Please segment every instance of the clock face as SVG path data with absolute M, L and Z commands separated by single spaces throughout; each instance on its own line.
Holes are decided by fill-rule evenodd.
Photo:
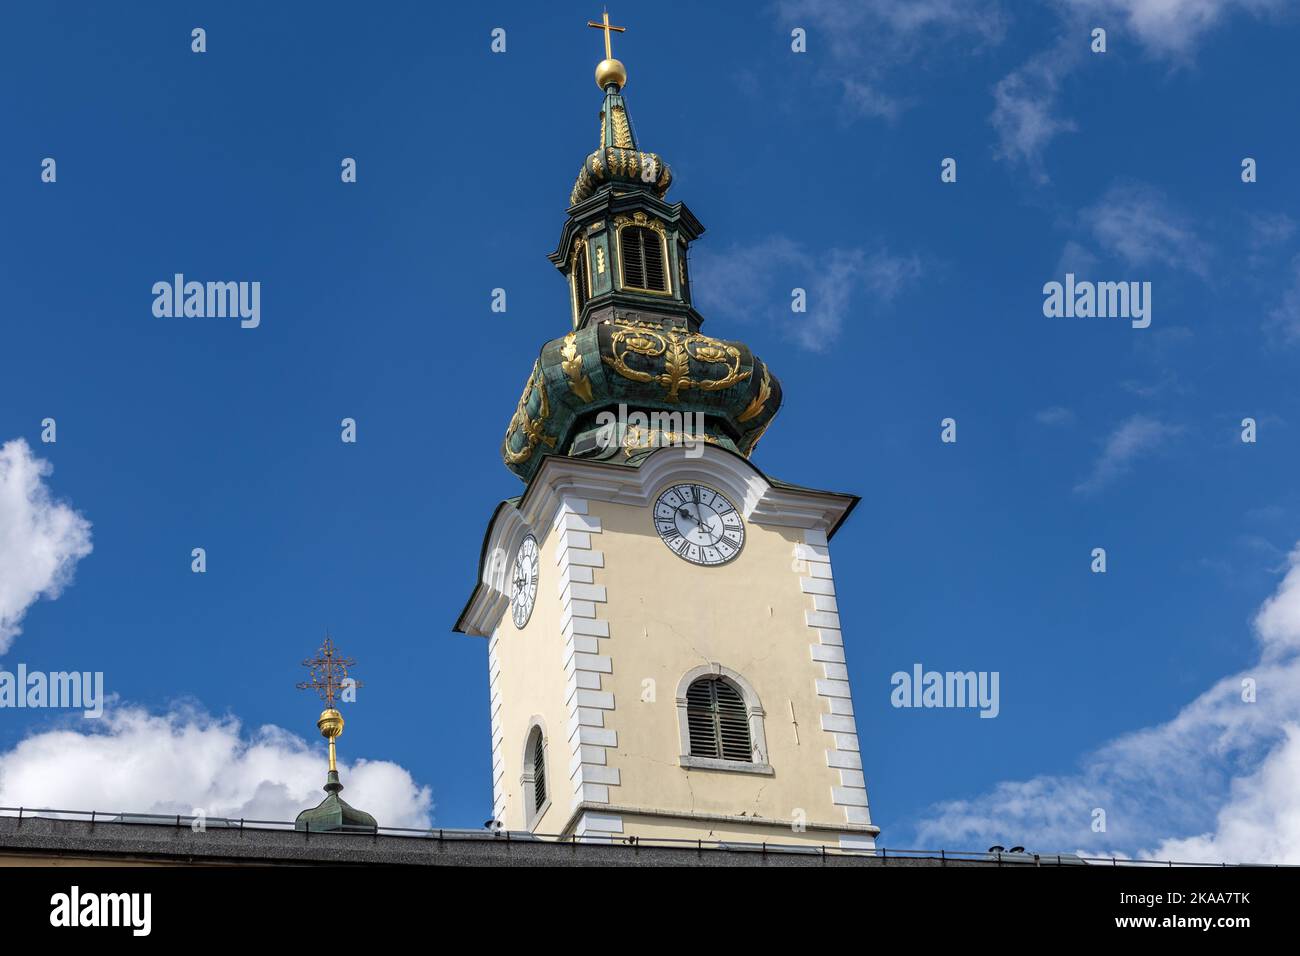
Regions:
M 511 603 L 512 615 L 515 626 L 521 629 L 527 624 L 534 606 L 537 592 L 539 569 L 539 552 L 536 540 L 532 535 L 528 535 L 521 544 L 516 554 L 511 574 Z
M 719 492 L 706 486 L 691 483 L 670 486 L 656 500 L 653 512 L 655 527 L 665 544 L 683 559 L 699 565 L 721 565 L 738 556 L 744 542 L 744 526 L 740 514 L 729 500 Z

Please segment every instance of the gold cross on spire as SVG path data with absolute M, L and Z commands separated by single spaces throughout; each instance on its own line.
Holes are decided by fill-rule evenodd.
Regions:
M 627 27 L 611 25 L 607 8 L 603 14 L 603 22 L 597 22 L 589 20 L 587 25 L 591 28 L 603 29 L 604 33 L 605 59 L 612 59 L 611 39 L 610 35 L 611 31 L 616 32 L 625 32 Z
M 326 703 L 328 709 L 333 709 L 335 696 L 344 686 L 361 687 L 362 683 L 348 677 L 347 668 L 355 666 L 356 660 L 342 656 L 333 643 L 331 637 L 327 634 L 325 641 L 315 658 L 305 660 L 301 663 L 309 669 L 310 680 L 296 684 L 297 689 L 315 689 Z

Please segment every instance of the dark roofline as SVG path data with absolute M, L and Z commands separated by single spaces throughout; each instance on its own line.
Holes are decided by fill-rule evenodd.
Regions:
M 0 857 L 31 855 L 49 857 L 91 856 L 199 863 L 231 862 L 331 864 L 495 865 L 529 863 L 560 865 L 787 865 L 1021 866 L 1048 867 L 1101 864 L 1107 867 L 1290 867 L 1279 864 L 1232 864 L 1037 853 L 995 847 L 985 852 L 877 848 L 873 851 L 844 850 L 833 844 L 809 845 L 643 837 L 630 842 L 603 835 L 585 838 L 524 832 L 436 828 L 419 829 L 380 826 L 365 832 L 326 832 L 295 830 L 292 822 L 159 814 L 0 807 Z M 194 824 L 201 819 L 204 827 L 196 831 Z
M 208 819 L 204 830 L 193 830 L 192 818 L 126 814 L 88 820 L 30 816 L 0 816 L 0 856 L 108 860 L 119 862 L 270 865 L 491 866 L 513 865 L 604 866 L 1053 866 L 1081 863 L 1077 857 L 1036 857 L 1026 853 L 1013 855 L 920 853 L 880 851 L 874 854 L 844 851 L 833 845 L 815 846 L 682 840 L 676 841 L 643 839 L 635 843 L 537 837 L 527 833 L 437 829 L 405 831 L 380 827 L 378 833 L 308 832 L 293 829 L 291 824 L 268 826 L 245 821 Z

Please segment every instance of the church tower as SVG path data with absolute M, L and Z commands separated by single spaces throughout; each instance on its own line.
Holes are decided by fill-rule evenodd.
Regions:
M 606 56 L 595 72 L 602 95 L 598 147 L 586 157 L 574 185 L 559 245 L 550 257 L 569 287 L 570 329 L 543 346 L 508 425 L 502 449 L 504 464 L 526 484 L 522 495 L 499 504 L 485 534 L 476 586 L 454 629 L 488 640 L 494 820 L 507 829 L 598 840 L 638 838 L 825 845 L 866 852 L 874 843 L 828 544 L 858 497 L 806 488 L 767 476 L 749 458 L 781 404 L 781 386 L 772 371 L 742 343 L 707 337 L 691 296 L 688 250 L 705 229 L 684 203 L 666 201 L 673 174 L 661 157 L 640 147 L 623 93 L 627 70 L 611 55 L 609 15 L 604 17 Z

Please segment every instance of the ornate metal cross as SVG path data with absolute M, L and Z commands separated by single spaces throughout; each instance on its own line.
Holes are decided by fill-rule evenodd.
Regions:
M 346 685 L 356 687 L 364 686 L 360 682 L 349 678 L 347 669 L 356 665 L 355 659 L 343 657 L 333 643 L 328 633 L 316 658 L 304 660 L 302 664 L 309 669 L 311 680 L 296 684 L 297 689 L 315 689 L 326 703 L 327 709 L 334 709 L 334 701 L 336 694 Z
M 606 9 L 603 14 L 603 22 L 597 22 L 589 20 L 587 25 L 592 28 L 602 29 L 604 31 L 605 53 L 606 59 L 612 59 L 611 39 L 610 35 L 611 31 L 616 32 L 625 32 L 627 27 L 619 26 L 614 26 L 610 24 L 609 16 Z

